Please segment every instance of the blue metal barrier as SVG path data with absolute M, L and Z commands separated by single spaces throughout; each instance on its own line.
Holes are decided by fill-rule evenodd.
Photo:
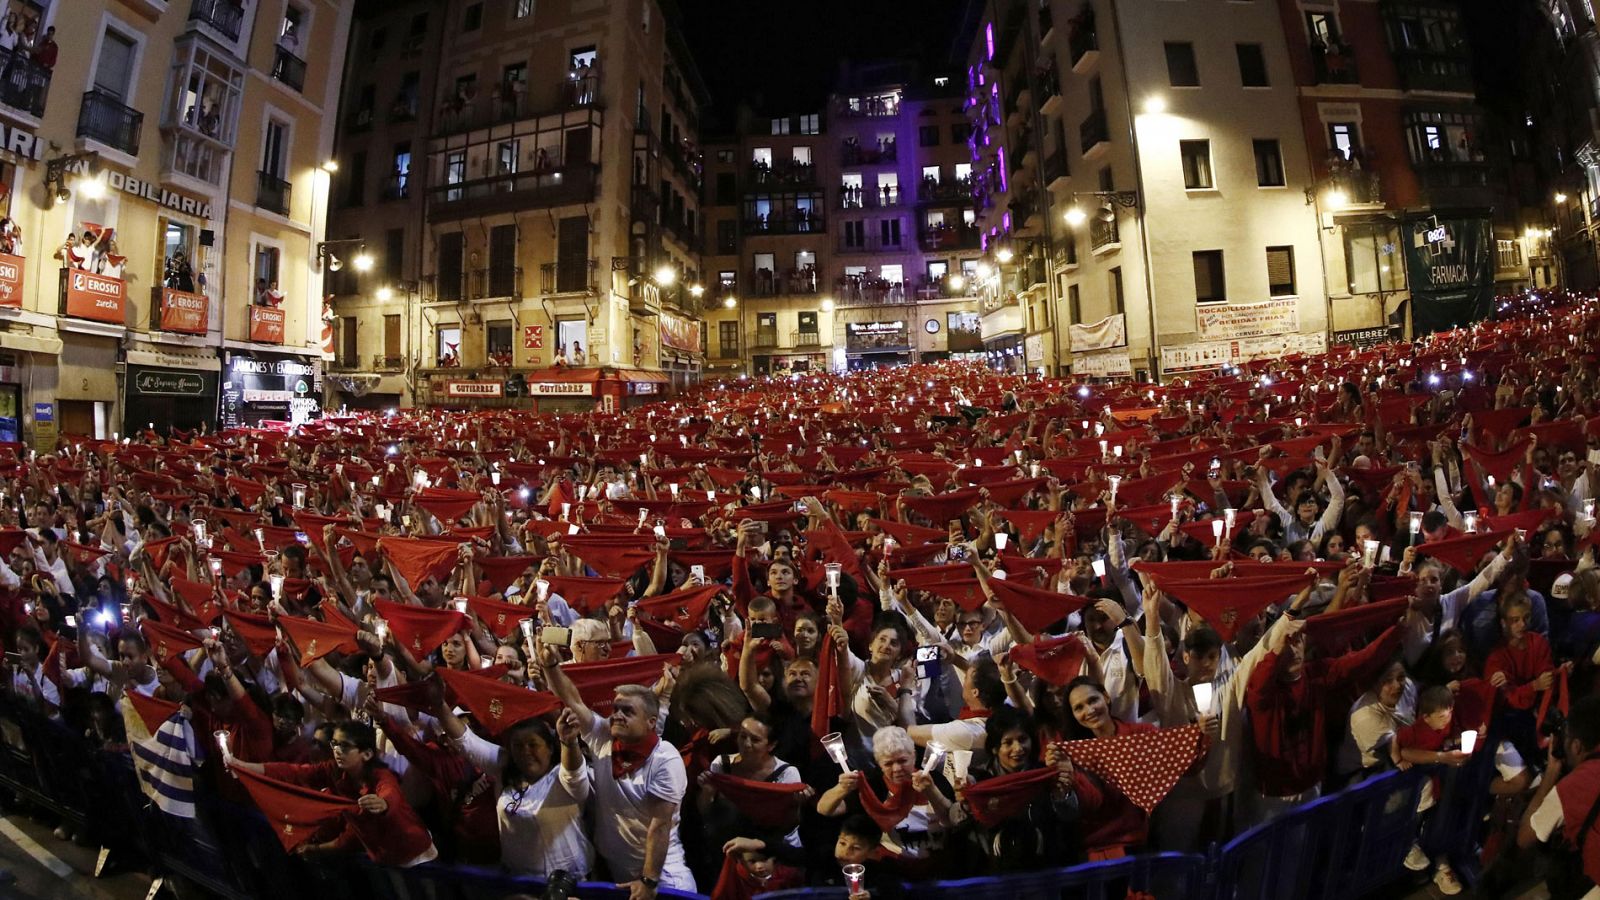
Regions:
M 1057 900 L 1065 890 L 1076 900 L 1122 900 L 1132 892 L 1144 892 L 1159 897 L 1200 898 L 1208 893 L 1208 863 L 1206 857 L 1195 854 L 1162 853 L 1089 863 L 1061 869 L 915 884 L 907 889 L 910 896 L 940 900 Z

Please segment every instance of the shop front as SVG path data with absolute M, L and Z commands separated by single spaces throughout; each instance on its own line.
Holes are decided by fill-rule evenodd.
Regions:
M 173 429 L 191 431 L 203 425 L 209 428 L 216 424 L 221 362 L 210 355 L 128 350 L 122 410 L 122 429 L 125 434 L 149 428 L 162 435 L 170 434 Z
M 60 317 L 57 322 L 62 344 L 56 394 L 60 434 L 107 438 L 122 430 L 114 413 L 120 392 L 116 376 L 119 348 L 126 331 L 126 285 L 121 279 L 78 269 L 60 270 Z
M 911 343 L 908 323 L 904 320 L 887 321 L 847 322 L 845 326 L 845 348 L 848 367 L 851 371 L 909 365 L 911 361 Z
M 460 409 L 526 407 L 531 404 L 524 399 L 523 382 L 520 375 L 502 379 L 490 377 L 473 378 L 468 372 L 451 377 L 435 375 L 430 378 L 428 386 L 428 406 L 437 408 Z
M 225 351 L 220 392 L 220 424 L 222 428 L 255 427 L 266 421 L 286 421 L 302 423 L 321 418 L 322 361 L 318 358 L 233 350 Z
M 597 386 L 601 380 L 603 371 L 598 368 L 554 367 L 532 371 L 525 376 L 525 394 L 533 399 L 535 409 L 540 412 L 587 412 L 596 408 Z

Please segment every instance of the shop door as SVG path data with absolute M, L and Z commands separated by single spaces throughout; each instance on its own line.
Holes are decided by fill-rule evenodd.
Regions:
M 58 434 L 85 437 L 96 437 L 95 402 L 84 400 L 58 400 Z

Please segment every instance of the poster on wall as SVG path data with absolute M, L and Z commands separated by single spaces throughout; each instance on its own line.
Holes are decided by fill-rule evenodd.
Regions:
M 1114 352 L 1093 353 L 1074 356 L 1071 362 L 1073 376 L 1110 378 L 1117 377 L 1128 377 L 1134 374 L 1130 359 L 1126 352 Z
M 1310 334 L 1292 334 L 1218 342 L 1207 342 L 1161 347 L 1161 370 L 1163 374 L 1208 370 L 1264 358 L 1276 358 L 1290 355 L 1323 352 L 1327 347 L 1326 333 L 1319 332 Z
M 23 269 L 25 261 L 23 257 L 0 253 L 0 307 L 20 308 L 22 304 L 24 278 Z
M 1487 317 L 1492 312 L 1494 287 L 1493 241 L 1490 221 L 1486 218 L 1452 217 L 1443 218 L 1433 215 L 1413 221 L 1406 232 L 1407 274 L 1412 297 L 1414 335 L 1421 335 L 1468 325 Z
M 1081 324 L 1073 324 L 1069 326 L 1069 346 L 1072 352 L 1081 352 L 1111 349 L 1127 346 L 1125 315 L 1115 314 L 1093 323 Z
M 321 418 L 322 370 L 320 360 L 307 361 L 295 358 L 274 358 L 232 355 L 223 371 L 222 404 L 222 427 L 254 427 L 264 420 L 284 420 L 301 423 Z
M 1282 334 L 1299 331 L 1298 310 L 1299 301 L 1295 299 L 1276 299 L 1262 302 L 1237 304 L 1227 303 L 1196 305 L 1196 331 L 1199 338 L 1206 341 L 1234 340 Z

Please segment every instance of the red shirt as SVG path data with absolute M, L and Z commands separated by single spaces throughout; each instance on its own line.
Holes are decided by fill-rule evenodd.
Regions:
M 372 860 L 381 865 L 403 866 L 422 855 L 432 846 L 432 838 L 416 812 L 405 800 L 397 778 L 389 769 L 382 767 L 371 768 L 364 780 L 345 774 L 332 761 L 305 765 L 269 763 L 264 766 L 266 776 L 354 799 L 370 794 L 381 796 L 387 802 L 387 810 L 378 814 L 364 812 L 347 817 L 345 826 L 336 843 L 346 849 L 359 841 Z
M 1390 657 L 1400 645 L 1399 628 L 1391 627 L 1377 640 L 1360 650 L 1334 658 L 1305 661 L 1301 677 L 1288 683 L 1279 678 L 1280 657 L 1269 651 L 1252 672 L 1246 690 L 1256 776 L 1263 796 L 1284 798 L 1302 793 L 1322 782 L 1327 766 L 1326 706 L 1345 684 L 1360 680 L 1369 670 Z
M 1520 650 L 1504 640 L 1489 654 L 1485 663 L 1484 676 L 1487 681 L 1497 672 L 1504 672 L 1507 683 L 1500 690 L 1501 696 L 1512 708 L 1525 710 L 1533 707 L 1538 693 L 1532 683 L 1542 674 L 1553 670 L 1551 650 L 1547 639 L 1537 632 L 1527 631 L 1524 644 Z

